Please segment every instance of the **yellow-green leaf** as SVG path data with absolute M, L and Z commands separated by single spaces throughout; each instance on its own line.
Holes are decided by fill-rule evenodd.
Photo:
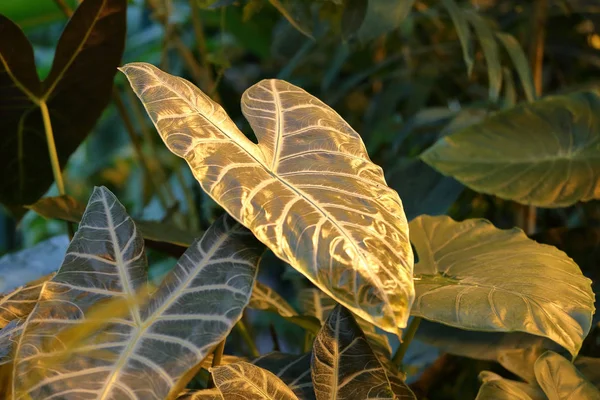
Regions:
M 412 278 L 413 255 L 408 239 L 407 223 L 398 194 L 386 185 L 381 168 L 371 162 L 360 137 L 335 111 L 303 90 L 284 81 L 276 80 L 261 81 L 247 90 L 242 97 L 242 111 L 250 123 L 259 141 L 258 146 L 244 136 L 220 106 L 186 80 L 172 76 L 149 64 L 132 62 L 122 68 L 169 149 L 177 155 L 186 159 L 202 188 L 237 220 L 246 226 L 279 257 L 302 273 L 326 293 L 364 319 L 394 334 L 406 325 L 414 294 Z
M 571 362 L 555 352 L 548 351 L 539 357 L 535 363 L 534 370 L 538 383 L 548 398 L 548 400 L 562 400 L 577 399 L 600 400 L 600 391 L 586 379 L 576 368 Z
M 523 104 L 489 117 L 483 121 L 441 139 L 420 156 L 424 161 L 442 173 L 453 177 L 474 190 L 521 203 L 544 207 L 565 207 L 580 201 L 586 201 L 600 198 L 600 97 L 598 92 L 587 91 L 548 97 L 532 103 Z
M 252 294 L 249 306 L 251 308 L 273 312 L 285 317 L 291 317 L 299 315 L 282 297 L 271 288 L 266 285 L 256 281 Z
M 437 217 L 421 216 L 411 222 L 411 238 L 420 260 L 415 267 L 416 300 L 410 314 L 455 327 L 477 331 L 508 332 L 518 331 L 546 337 L 561 345 L 573 355 L 577 354 L 585 337 L 589 331 L 594 310 L 594 294 L 591 289 L 591 281 L 582 274 L 578 266 L 564 253 L 553 247 L 540 244 L 528 238 L 520 229 L 502 230 L 496 228 L 486 220 L 478 219 L 456 222 L 445 216 Z

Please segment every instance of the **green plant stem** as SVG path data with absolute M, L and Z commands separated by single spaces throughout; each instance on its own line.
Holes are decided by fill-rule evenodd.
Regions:
M 241 319 L 236 325 L 236 329 L 238 330 L 249 349 L 253 357 L 258 357 L 261 355 L 260 354 L 254 342 L 254 341 L 250 335 L 248 330 L 245 324 Z
M 421 317 L 413 317 L 413 318 L 406 331 L 402 338 L 402 341 L 397 351 L 394 355 L 392 361 L 396 365 L 401 369 L 402 362 L 405 355 L 410 344 L 416 333 L 418 328 L 421 321 Z
M 224 351 L 226 339 L 225 339 L 219 343 L 215 349 L 213 353 L 213 358 L 211 366 L 213 368 L 219 366 L 221 362 Z M 207 386 L 208 389 L 216 387 L 215 386 L 214 380 L 212 374 L 211 374 L 208 381 Z

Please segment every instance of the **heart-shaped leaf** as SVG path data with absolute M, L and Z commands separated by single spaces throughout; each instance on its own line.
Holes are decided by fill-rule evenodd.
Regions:
M 14 210 L 23 205 L 32 203 L 45 193 L 53 181 L 52 171 L 41 110 L 48 109 L 60 165 L 64 165 L 95 124 L 109 101 L 112 90 L 112 83 L 124 49 L 126 22 L 126 0 L 85 0 L 75 12 L 66 27 L 59 41 L 51 70 L 47 78 L 41 83 L 37 75 L 32 46 L 18 26 L 0 14 L 0 118 L 2 122 L 3 144 L 0 148 L 0 202 Z
M 298 398 L 291 389 L 287 387 L 283 381 L 270 372 L 255 365 L 244 362 L 239 362 L 210 369 L 212 374 L 215 384 L 225 399 L 233 398 L 246 399 L 283 400 L 298 400 Z
M 409 243 L 406 220 L 398 194 L 386 185 L 381 168 L 371 162 L 359 135 L 332 109 L 300 88 L 279 80 L 265 80 L 249 88 L 242 97 L 242 109 L 260 142 L 257 146 L 243 135 L 221 107 L 187 81 L 167 74 L 149 64 L 131 63 L 122 68 L 169 149 L 177 155 L 186 159 L 202 188 L 237 220 L 246 226 L 279 257 L 301 272 L 322 290 L 362 318 L 394 334 L 407 323 L 408 311 L 413 300 L 412 266 L 414 257 Z
M 279 378 L 297 395 L 299 399 L 306 400 L 310 400 L 315 399 L 312 382 L 310 363 L 311 357 L 310 353 L 304 354 L 300 356 L 276 352 L 272 352 L 265 355 L 254 360 L 253 364 L 271 372 Z
M 583 276 L 578 266 L 564 253 L 553 247 L 539 244 L 528 238 L 520 229 L 500 230 L 487 221 L 478 219 L 456 222 L 445 216 L 436 217 L 422 216 L 411 222 L 411 239 L 418 253 L 419 261 L 415 268 L 416 299 L 411 314 L 431 320 L 464 329 L 483 331 L 504 332 L 518 331 L 549 338 L 562 346 L 575 356 L 578 352 L 584 338 L 590 330 L 594 306 L 594 295 L 591 289 L 591 281 Z
M 68 250 L 62 267 L 52 280 L 45 284 L 38 303 L 26 321 L 25 329 L 16 347 L 14 383 L 16 398 L 25 395 L 41 400 L 48 397 L 70 399 L 84 397 L 145 399 L 150 387 L 154 397 L 163 398 L 177 393 L 189 370 L 196 367 L 211 350 L 226 337 L 241 315 L 249 300 L 262 247 L 249 232 L 229 218 L 221 218 L 215 222 L 200 240 L 194 242 L 146 303 L 122 300 L 139 299 L 147 284 L 147 268 L 142 239 L 132 221 L 114 195 L 104 188 L 96 188 L 91 197 L 77 232 Z M 92 330 L 67 347 L 63 344 L 72 330 L 81 327 L 85 334 L 86 324 L 93 328 L 95 324 L 102 329 Z M 106 305 L 105 315 L 98 317 L 97 304 Z
M 583 376 L 570 361 L 556 353 L 549 351 L 538 358 L 534 368 L 538 383 L 548 398 L 548 400 L 588 399 L 600 399 L 600 391 Z
M 299 315 L 281 296 L 272 289 L 266 285 L 256 281 L 252 294 L 249 306 L 251 308 L 273 312 L 285 317 L 291 317 Z
M 559 96 L 553 96 L 531 103 L 519 105 L 506 111 L 499 112 L 481 122 L 443 138 L 420 156 L 424 161 L 446 175 L 450 175 L 474 190 L 521 203 L 544 207 L 562 207 L 571 205 L 579 201 L 586 201 L 600 198 L 600 102 L 599 92 L 589 91 Z
M 317 336 L 313 345 L 312 362 L 311 360 L 313 385 L 317 400 L 334 399 L 394 399 L 395 395 L 391 387 L 386 371 L 370 347 L 365 336 L 349 311 L 338 304 L 331 313 Z

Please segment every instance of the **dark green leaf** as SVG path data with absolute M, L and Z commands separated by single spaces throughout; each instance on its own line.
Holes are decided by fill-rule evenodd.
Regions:
M 363 23 L 357 33 L 359 39 L 363 42 L 367 42 L 380 36 L 388 33 L 397 28 L 409 14 L 416 0 L 391 1 L 387 0 L 368 0 L 368 5 L 366 15 Z
M 302 355 L 295 355 L 273 352 L 255 359 L 252 363 L 275 374 L 279 378 L 297 395 L 299 399 L 306 400 L 310 400 L 315 399 L 311 376 L 310 362 L 311 358 L 310 353 Z
M 310 7 L 310 3 L 302 0 L 269 0 L 270 3 L 287 19 L 289 23 L 302 33 L 312 39 L 313 37 L 313 22 Z
M 44 81 L 40 82 L 37 75 L 32 46 L 18 27 L 5 17 L 0 15 L 0 117 L 3 135 L 0 151 L 0 201 L 15 211 L 23 204 L 31 204 L 47 191 L 53 180 L 44 126 L 40 107 L 48 105 L 60 166 L 66 165 L 68 158 L 85 138 L 94 125 L 108 103 L 112 90 L 112 82 L 124 48 L 126 15 L 126 0 L 85 0 L 75 12 L 65 29 L 59 41 L 50 73 Z
M 346 39 L 352 37 L 362 24 L 365 18 L 367 10 L 368 0 L 345 0 L 341 24 L 343 38 Z
M 500 42 L 506 49 L 519 76 L 528 101 L 534 101 L 536 98 L 536 92 L 529 64 L 522 48 L 517 40 L 512 35 L 505 33 L 496 33 L 496 36 Z

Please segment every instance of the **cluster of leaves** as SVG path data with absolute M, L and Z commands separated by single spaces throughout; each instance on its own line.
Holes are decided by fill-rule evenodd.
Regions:
M 417 398 L 440 382 L 426 373 L 409 389 L 406 373 L 412 370 L 403 355 L 425 342 L 446 353 L 495 362 L 481 373 L 477 399 L 515 398 L 524 399 L 600 398 L 596 358 L 578 355 L 595 323 L 596 258 L 577 257 L 582 253 L 593 254 L 599 243 L 585 230 L 586 241 L 573 251 L 573 231 L 545 231 L 531 239 L 519 228 L 500 230 L 486 219 L 470 218 L 460 222 L 444 215 L 459 196 L 507 207 L 511 202 L 550 209 L 579 222 L 600 196 L 600 93 L 591 85 L 537 99 L 529 66 L 518 41 L 477 13 L 448 0 L 433 8 L 421 2 L 341 1 L 294 2 L 290 1 L 250 1 L 241 8 L 229 1 L 190 3 L 199 53 L 206 63 L 199 67 L 188 47 L 172 3 L 152 2 L 153 15 L 180 56 L 190 77 L 205 91 L 148 63 L 126 63 L 114 89 L 112 83 L 124 47 L 127 3 L 123 0 L 85 0 L 71 17 L 61 37 L 47 79 L 38 80 L 31 44 L 16 24 L 0 16 L 0 110 L 7 134 L 0 201 L 19 219 L 27 208 L 41 215 L 80 224 L 72 240 L 53 240 L 0 260 L 0 393 L 8 398 L 269 398 L 278 399 L 375 398 Z M 95 188 L 86 207 L 70 196 L 39 198 L 55 179 L 61 194 L 60 171 L 94 126 L 111 96 L 129 133 L 151 192 L 135 222 L 106 187 Z M 463 52 L 455 51 L 466 65 L 470 84 L 487 77 L 488 91 L 471 107 L 425 108 L 440 74 L 410 66 L 419 52 L 385 55 L 399 41 L 420 42 L 410 30 L 430 23 L 444 36 L 451 27 Z M 282 41 L 304 34 L 276 79 L 262 80 L 242 93 L 242 111 L 258 143 L 247 138 L 245 125 L 213 100 L 222 97 L 225 106 L 236 90 L 236 52 L 229 54 L 223 27 L 233 23 L 234 38 L 262 61 L 268 60 L 264 46 L 243 30 L 279 11 L 285 19 L 277 25 L 273 53 L 285 58 Z M 278 333 L 272 333 L 276 351 L 260 356 L 243 317 L 247 309 L 270 312 L 305 338 L 299 351 L 281 352 Z M 291 279 L 301 288 L 292 299 L 300 311 L 257 277 L 265 247 L 289 269 L 301 273 Z M 184 177 L 177 162 L 146 137 L 143 148 L 128 114 L 137 115 L 141 132 L 149 132 L 134 98 L 126 108 L 121 99 L 123 75 L 141 102 L 168 150 L 188 163 L 190 174 Z M 202 48 L 202 18 L 210 22 L 212 9 L 220 9 L 221 49 Z M 148 267 L 144 242 L 153 261 L 157 254 L 181 257 L 174 267 Z M 413 73 L 424 87 L 416 104 L 401 105 L 415 86 L 402 80 Z M 346 69 L 368 51 L 375 46 L 374 65 L 355 73 Z M 317 44 L 326 50 L 340 40 L 345 40 L 332 57 L 307 57 Z M 528 103 L 518 104 L 511 68 L 515 68 Z M 152 202 L 160 203 L 163 221 L 145 219 Z M 487 69 L 479 71 L 473 37 L 478 38 Z M 316 90 L 329 105 L 287 81 L 291 80 Z M 365 96 L 374 97 L 361 120 L 355 117 L 366 109 L 357 106 Z M 502 67 L 499 48 L 505 47 L 513 67 Z M 332 108 L 347 112 L 361 136 Z M 168 191 L 171 170 L 182 192 Z M 317 80 L 304 72 L 326 64 Z M 409 65 L 399 74 L 391 68 L 402 59 Z M 248 346 L 250 357 L 243 357 L 243 346 L 232 344 L 238 338 Z M 199 182 L 203 194 L 188 189 L 193 178 Z M 448 28 L 439 21 L 442 12 L 451 22 Z M 168 64 L 167 52 L 153 63 Z M 409 118 L 398 122 L 397 107 Z M 230 83 L 216 91 L 219 78 Z M 149 150 L 157 156 L 153 161 L 143 155 Z M 261 265 L 264 277 L 275 273 Z M 466 85 L 458 80 L 451 89 Z

